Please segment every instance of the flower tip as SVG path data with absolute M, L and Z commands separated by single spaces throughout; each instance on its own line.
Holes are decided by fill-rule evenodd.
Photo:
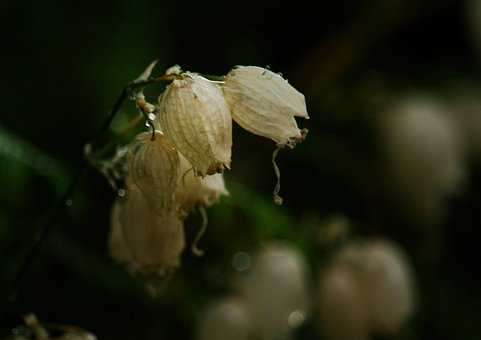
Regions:
M 283 198 L 280 196 L 276 194 L 274 195 L 273 196 L 273 200 L 275 204 L 280 206 L 281 205 L 283 204 Z

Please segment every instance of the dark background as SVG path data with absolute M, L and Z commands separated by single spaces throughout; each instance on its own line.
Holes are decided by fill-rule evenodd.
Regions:
M 349 218 L 354 236 L 385 236 L 404 246 L 414 266 L 419 290 L 418 308 L 399 339 L 479 339 L 481 335 L 480 253 L 478 249 L 480 230 L 481 171 L 477 164 L 468 160 L 469 180 L 461 193 L 449 201 L 444 218 L 436 223 L 409 216 L 388 192 L 380 144 L 373 129 L 374 118 L 389 99 L 410 91 L 428 92 L 437 97 L 452 96 L 469 87 L 474 94 L 481 85 L 478 46 L 465 1 L 430 1 L 398 0 L 293 2 L 281 5 L 278 1 L 210 2 L 189 2 L 152 0 L 79 2 L 59 1 L 0 1 L 1 42 L 0 129 L 0 335 L 8 335 L 21 313 L 34 312 L 43 320 L 77 325 L 92 331 L 101 339 L 190 339 L 204 304 L 229 291 L 232 255 L 239 251 L 250 251 L 269 239 L 287 239 L 301 246 L 313 270 L 313 285 L 323 254 L 311 240 L 326 219 L 338 214 Z M 201 244 L 207 253 L 200 260 L 187 251 L 183 254 L 183 265 L 159 299 L 151 299 L 140 284 L 108 257 L 107 243 L 110 208 L 114 196 L 106 180 L 92 169 L 76 189 L 71 205 L 62 210 L 59 222 L 47 237 L 19 285 L 16 301 L 7 302 L 14 276 L 75 170 L 81 165 L 83 144 L 93 137 L 124 85 L 136 77 L 153 59 L 159 59 L 157 73 L 177 63 L 187 70 L 216 75 L 226 74 L 234 65 L 260 65 L 284 74 L 295 87 L 305 94 L 311 120 L 298 123 L 310 130 L 307 140 L 292 152 L 281 152 L 282 189 L 285 205 L 277 208 L 270 200 L 274 179 L 270 160 L 273 142 L 248 134 L 235 125 L 232 170 L 225 174 L 231 197 L 209 211 L 210 226 Z M 112 137 L 128 116 L 136 114 L 132 105 L 126 105 L 106 138 Z M 299 333 L 298 339 L 320 338 L 309 322 Z M 191 239 L 200 220 L 196 214 L 187 221 L 187 236 Z M 160 88 L 155 86 L 148 91 L 153 101 Z

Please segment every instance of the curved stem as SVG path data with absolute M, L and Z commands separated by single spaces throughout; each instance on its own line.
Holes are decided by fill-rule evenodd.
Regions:
M 202 219 L 202 224 L 200 229 L 196 235 L 192 243 L 191 249 L 194 255 L 198 256 L 202 256 L 204 255 L 204 251 L 198 248 L 198 243 L 202 237 L 206 230 L 208 225 L 208 216 L 204 206 L 200 205 L 202 206 L 199 206 L 199 212 L 201 213 Z
M 283 204 L 283 200 L 281 196 L 279 196 L 280 188 L 280 170 L 277 164 L 276 159 L 278 154 L 281 149 L 281 147 L 277 147 L 274 151 L 272 155 L 272 161 L 273 167 L 277 180 L 277 182 L 273 191 L 273 199 L 276 205 L 281 205 Z

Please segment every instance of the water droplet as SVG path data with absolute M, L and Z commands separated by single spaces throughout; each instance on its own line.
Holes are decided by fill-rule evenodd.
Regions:
M 156 115 L 152 113 L 151 112 L 148 116 L 148 119 L 152 121 L 154 121 L 156 117 Z
M 250 268 L 251 264 L 251 257 L 248 253 L 244 252 L 238 252 L 233 256 L 232 261 L 232 266 L 235 270 L 240 271 L 244 271 Z
M 266 71 L 265 69 L 261 75 L 263 76 L 261 77 L 263 77 L 270 80 L 271 78 L 272 80 L 272 73 L 266 69 Z
M 299 310 L 296 310 L 289 314 L 287 322 L 288 322 L 288 326 L 291 328 L 298 328 L 304 322 L 305 318 L 305 316 L 303 312 Z
M 120 189 L 117 191 L 117 195 L 120 197 L 125 197 L 126 193 L 126 190 L 124 189 Z
M 65 201 L 65 205 L 69 207 L 71 207 L 73 205 L 73 201 L 72 199 L 68 199 Z

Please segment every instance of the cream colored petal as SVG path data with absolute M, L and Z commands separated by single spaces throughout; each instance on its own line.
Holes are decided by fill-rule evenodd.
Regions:
M 202 178 L 195 176 L 192 169 L 192 165 L 181 155 L 179 155 L 180 161 L 181 176 L 180 176 L 175 196 L 175 200 L 182 211 L 180 215 L 184 215 L 191 211 L 195 206 L 200 205 L 210 206 L 216 203 L 222 195 L 228 195 L 228 194 L 222 174 L 209 175 Z
M 151 134 L 146 132 L 139 134 L 130 149 L 128 155 L 129 173 L 133 181 L 145 196 L 152 209 L 159 212 L 170 207 L 173 202 L 173 196 L 176 187 L 179 174 L 179 162 L 178 153 L 172 145 L 164 136 L 159 133 L 156 134 L 155 140 L 151 140 Z
M 159 269 L 173 268 L 180 265 L 180 256 L 185 246 L 183 223 L 177 217 L 175 211 L 165 211 L 160 215 L 152 210 L 148 204 L 144 195 L 134 187 L 127 189 L 126 197 L 121 209 L 120 218 L 125 241 L 131 252 L 135 266 L 139 272 L 150 272 Z
M 225 79 L 226 84 L 230 84 L 245 95 L 245 100 L 253 100 L 258 101 L 261 97 L 263 101 L 258 103 L 260 106 L 259 110 L 263 111 L 271 109 L 275 107 L 277 112 L 281 114 L 309 119 L 304 95 L 291 86 L 282 76 L 267 69 L 255 66 L 238 66 L 229 72 Z
M 193 166 L 196 174 L 203 176 L 221 171 L 225 168 L 230 168 L 232 140 L 232 122 L 228 106 L 219 87 L 215 84 L 200 76 L 186 72 L 183 78 L 172 82 L 161 97 L 160 110 L 157 118 L 165 133 L 182 155 L 184 155 Z
M 308 118 L 304 96 L 290 85 L 279 75 L 265 69 L 253 66 L 241 66 L 232 70 L 225 78 L 223 90 L 234 120 L 245 129 L 253 133 L 273 140 L 280 145 L 292 144 L 289 140 L 302 140 L 303 136 L 294 118 L 296 116 Z

